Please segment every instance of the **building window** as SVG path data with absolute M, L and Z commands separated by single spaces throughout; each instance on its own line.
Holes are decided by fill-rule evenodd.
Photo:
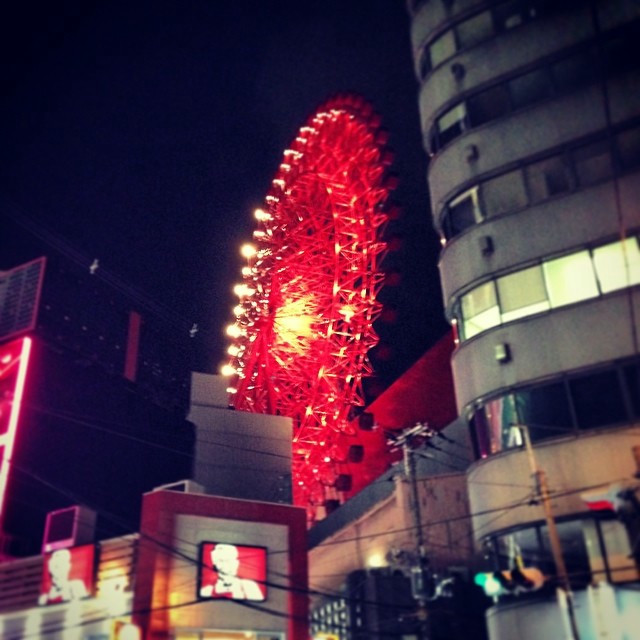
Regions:
M 529 527 L 496 537 L 497 565 L 500 570 L 509 570 L 514 568 L 521 562 L 526 567 L 535 567 L 547 574 L 553 571 L 553 564 L 543 550 L 538 527 Z
M 570 380 L 569 385 L 571 395 L 575 409 L 578 427 L 582 429 L 589 429 L 624 422 L 628 419 L 621 388 L 616 370 L 610 370 Z
M 465 192 L 450 202 L 447 208 L 443 225 L 446 239 L 457 235 L 466 229 L 480 222 L 482 218 L 480 209 L 478 204 L 477 187 L 476 187 Z
M 633 556 L 633 550 L 630 544 L 629 535 L 623 524 L 617 520 L 600 520 L 601 535 L 604 543 L 608 572 L 608 581 L 617 583 L 633 581 L 637 581 L 640 577 L 638 568 L 631 559 Z
M 631 130 L 621 133 L 616 136 L 616 144 L 618 160 L 622 169 L 627 170 L 640 166 L 640 128 L 636 128 Z
M 497 279 L 498 295 L 500 303 L 502 322 L 506 322 L 547 310 L 551 307 L 547 297 L 542 269 L 540 265 L 539 265 L 510 274 Z
M 494 14 L 498 30 L 508 30 L 518 26 L 524 22 L 523 9 L 523 2 L 520 0 L 514 0 L 498 6 L 494 10 Z
M 633 237 L 620 242 L 615 242 L 593 250 L 593 260 L 601 292 L 605 293 L 630 286 L 640 284 L 640 249 L 637 238 Z
M 462 296 L 462 307 L 453 306 L 455 319 L 463 328 L 460 337 L 463 341 L 494 326 L 554 308 L 593 298 L 611 291 L 640 284 L 640 239 L 634 236 L 623 241 L 608 244 L 590 251 L 583 250 L 557 258 L 544 261 L 540 264 L 507 274 L 492 281 L 486 282 Z
M 574 375 L 562 380 L 518 389 L 484 401 L 482 405 L 476 407 L 470 420 L 477 456 L 483 458 L 500 451 L 523 446 L 524 442 L 517 425 L 525 425 L 528 429 L 531 441 L 535 443 L 588 429 L 616 426 L 631 421 L 640 415 L 640 365 L 637 361 L 620 367 L 616 366 L 588 374 Z
M 573 430 L 573 420 L 566 387 L 562 381 L 522 390 L 514 393 L 521 423 L 527 425 L 532 442 L 537 442 L 565 434 Z
M 458 48 L 461 49 L 473 46 L 489 38 L 493 35 L 493 23 L 490 11 L 485 11 L 459 24 L 456 29 L 458 44 Z
M 463 102 L 439 117 L 436 124 L 437 132 L 437 148 L 440 148 L 458 136 L 467 128 L 466 123 L 466 108 Z
M 589 554 L 583 530 L 582 520 L 574 520 L 570 521 L 559 522 L 556 526 L 565 563 L 566 568 L 571 584 L 575 588 L 584 588 L 591 583 L 591 569 L 589 559 Z M 540 531 L 542 536 L 543 546 L 548 555 L 552 555 L 552 549 L 547 526 L 541 526 Z
M 606 75 L 620 74 L 621 73 L 637 67 L 638 63 L 637 56 L 630 53 L 630 43 L 637 44 L 638 38 L 640 34 L 635 33 L 631 30 L 635 27 L 635 31 L 638 32 L 638 25 L 634 24 L 618 36 L 610 39 L 604 43 L 602 57 L 604 69 Z
M 636 418 L 640 417 L 640 366 L 638 363 L 626 366 L 623 369 L 625 384 L 630 401 L 631 401 L 633 414 Z
M 598 296 L 598 290 L 592 263 L 589 252 L 585 250 L 555 259 L 543 262 L 543 271 L 550 302 L 553 308 Z
M 552 197 L 607 180 L 613 177 L 615 173 L 614 157 L 607 138 L 527 164 L 523 169 L 516 169 L 481 182 L 478 186 L 480 215 L 476 217 L 476 222 L 495 216 L 511 213 L 530 205 L 535 205 Z M 637 127 L 615 135 L 615 157 L 617 161 L 618 172 L 640 168 L 640 128 Z M 443 234 L 446 240 L 450 240 L 470 225 L 458 226 L 450 224 L 446 213 L 443 217 L 443 225 L 449 224 Z M 457 195 L 447 206 L 459 199 Z M 632 279 L 633 285 L 638 283 L 637 279 Z
M 521 108 L 545 99 L 551 96 L 553 92 L 550 78 L 546 69 L 536 69 L 536 70 L 511 80 L 508 85 L 513 107 L 517 109 Z
M 527 205 L 527 198 L 522 173 L 519 169 L 502 175 L 482 183 L 481 189 L 483 208 L 487 217 L 491 217 L 496 216 L 523 208 Z
M 424 80 L 427 74 L 433 69 L 455 55 L 458 51 L 472 47 L 490 38 L 497 32 L 512 29 L 544 15 L 567 9 L 575 0 L 566 0 L 562 3 L 555 3 L 544 0 L 512 0 L 502 3 L 491 9 L 467 18 L 439 36 L 434 41 L 423 48 L 418 65 L 419 79 Z
M 571 56 L 562 59 L 552 65 L 551 70 L 555 88 L 560 93 L 569 92 L 594 80 L 594 71 L 597 67 L 596 57 L 593 50 L 589 48 Z
M 421 52 L 418 59 L 418 69 L 419 79 L 424 79 L 431 69 L 431 64 L 429 52 L 429 48 L 424 48 Z
M 430 69 L 437 66 L 445 60 L 453 56 L 456 52 L 456 48 L 453 30 L 449 30 L 435 40 L 429 47 L 429 53 Z
M 528 183 L 531 202 L 535 203 L 543 201 L 555 195 L 567 192 L 571 189 L 570 170 L 563 156 L 555 156 L 532 164 L 526 168 L 527 183 Z
M 633 582 L 638 580 L 638 568 L 633 560 L 628 531 L 622 523 L 607 513 L 596 517 L 582 517 L 562 520 L 556 525 L 569 579 L 573 588 L 583 588 L 595 582 Z M 521 563 L 526 567 L 536 567 L 548 578 L 557 575 L 547 524 L 537 523 L 519 529 L 497 534 L 485 539 L 483 546 L 493 557 L 493 568 L 501 570 L 509 570 Z M 556 581 L 547 579 L 546 583 L 550 588 Z
M 613 175 L 613 167 L 609 144 L 607 140 L 602 140 L 579 148 L 573 151 L 573 161 L 579 185 L 586 186 L 611 178 Z
M 438 122 L 448 116 L 456 108 L 466 104 L 469 115 L 468 127 L 475 127 L 505 115 L 515 110 L 573 89 L 583 83 L 597 82 L 599 76 L 592 71 L 597 68 L 593 47 L 586 48 L 569 58 L 563 58 L 512 78 L 469 97 L 464 101 L 438 118 Z M 627 28 L 624 34 L 606 43 L 604 56 L 608 61 L 613 56 L 614 63 L 608 75 L 613 76 L 640 65 L 640 57 L 628 54 L 629 43 L 640 39 L 640 20 L 637 25 L 632 25 Z M 536 9 L 527 3 L 515 1 L 506 3 L 494 9 L 494 15 L 499 14 L 503 17 L 497 17 L 497 29 L 520 25 L 526 18 L 536 16 Z M 440 62 L 456 53 L 450 30 L 444 34 L 431 45 L 430 62 L 433 67 L 437 64 L 436 57 Z M 462 133 L 466 128 L 459 128 L 450 130 L 448 137 L 439 139 L 437 147 L 430 147 L 433 153 Z M 439 47 L 443 48 L 442 59 L 433 49 Z M 445 36 L 452 39 L 445 44 Z M 624 56 L 624 64 L 617 58 Z M 448 125 L 439 130 L 449 129 Z
M 573 420 L 567 390 L 563 382 L 557 382 L 513 392 L 488 401 L 474 413 L 472 420 L 475 441 L 478 448 L 477 454 L 483 458 L 500 451 L 523 446 L 524 442 L 519 425 L 526 425 L 532 442 L 536 442 L 559 436 L 573 431 Z
M 481 285 L 462 297 L 461 301 L 463 322 L 463 333 L 465 338 L 469 338 L 492 327 L 497 326 L 500 322 L 500 315 L 497 303 L 495 287 L 494 283 L 491 281 Z
M 505 85 L 497 85 L 474 96 L 470 97 L 467 101 L 470 125 L 473 127 L 479 126 L 490 121 L 501 117 L 510 112 L 509 96 Z

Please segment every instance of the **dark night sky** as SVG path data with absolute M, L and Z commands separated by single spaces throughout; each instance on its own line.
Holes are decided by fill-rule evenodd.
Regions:
M 404 271 L 403 286 L 383 291 L 382 299 L 399 307 L 396 325 L 380 325 L 377 330 L 394 351 L 390 360 L 376 362 L 387 381 L 398 375 L 446 331 L 437 279 L 437 242 L 430 222 L 425 178 L 426 158 L 421 146 L 417 107 L 417 86 L 412 69 L 408 17 L 402 0 L 245 1 L 155 0 L 93 2 L 86 0 L 55 3 L 20 2 L 15 15 L 3 18 L 0 35 L 2 54 L 0 97 L 0 215 L 29 216 L 56 233 L 88 258 L 99 257 L 102 267 L 159 304 L 201 326 L 198 369 L 213 372 L 223 358 L 226 341 L 222 330 L 231 318 L 232 283 L 238 280 L 241 261 L 237 248 L 254 230 L 253 209 L 261 204 L 285 148 L 309 115 L 330 95 L 351 90 L 372 101 L 389 133 L 400 183 L 395 196 L 405 213 L 393 230 L 403 237 L 402 249 L 389 260 Z M 12 267 L 7 260 L 12 239 L 5 236 L 0 245 L 0 269 Z

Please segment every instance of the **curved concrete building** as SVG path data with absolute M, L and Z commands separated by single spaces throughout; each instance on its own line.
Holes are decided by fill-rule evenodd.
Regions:
M 428 176 L 433 220 L 442 240 L 440 267 L 447 318 L 457 330 L 458 343 L 452 358 L 458 410 L 469 423 L 478 458 L 467 473 L 476 544 L 493 559 L 495 569 L 509 570 L 521 565 L 539 567 L 546 577 L 545 586 L 531 593 L 519 588 L 499 599 L 487 616 L 491 639 L 558 637 L 559 625 L 568 625 L 566 609 L 557 605 L 553 591 L 558 579 L 545 515 L 532 484 L 532 464 L 546 471 L 554 517 L 576 607 L 577 634 L 589 638 L 603 619 L 621 639 L 634 637 L 640 627 L 638 489 L 640 419 L 640 3 L 633 0 L 493 0 L 419 0 L 408 3 L 425 149 L 430 157 Z M 624 499 L 614 500 L 620 510 L 591 511 L 588 498 L 598 492 L 616 496 L 625 488 Z M 524 445 L 527 433 L 533 445 L 533 463 Z M 523 624 L 535 614 L 536 625 Z

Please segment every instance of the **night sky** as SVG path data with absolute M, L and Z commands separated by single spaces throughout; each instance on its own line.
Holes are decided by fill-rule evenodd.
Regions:
M 2 81 L 0 87 L 0 215 L 16 222 L 27 217 L 64 240 L 88 260 L 99 257 L 101 267 L 171 314 L 200 326 L 197 369 L 214 373 L 225 356 L 224 326 L 231 320 L 232 284 L 238 280 L 242 261 L 237 250 L 255 227 L 252 211 L 261 204 L 284 151 L 304 121 L 331 95 L 356 91 L 372 102 L 389 132 L 400 184 L 394 195 L 405 215 L 388 229 L 400 248 L 387 263 L 403 272 L 400 287 L 385 287 L 380 298 L 398 313 L 395 324 L 376 323 L 384 348 L 371 356 L 383 382 L 388 384 L 446 332 L 437 273 L 437 240 L 431 226 L 417 106 L 417 85 L 413 72 L 409 36 L 409 17 L 401 0 L 246 1 L 152 0 L 90 2 L 83 1 L 51 3 L 22 2 L 11 16 L 3 16 L 0 35 Z M 0 230 L 0 270 L 13 266 L 17 240 Z

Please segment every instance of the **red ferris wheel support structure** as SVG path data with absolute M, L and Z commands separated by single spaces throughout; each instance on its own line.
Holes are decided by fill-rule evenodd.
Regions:
M 253 233 L 255 244 L 244 247 L 247 264 L 243 269 L 244 283 L 235 288 L 240 300 L 235 310 L 236 320 L 228 332 L 236 341 L 230 346 L 233 404 L 239 410 L 288 416 L 293 419 L 293 502 L 312 511 L 330 495 L 345 455 L 343 442 L 351 408 L 364 405 L 362 378 L 372 373 L 366 353 L 378 342 L 372 325 L 380 309 L 375 299 L 383 281 L 379 265 L 386 248 L 380 236 L 386 217 L 384 209 L 391 187 L 385 171 L 392 158 L 386 147 L 386 133 L 380 129 L 380 119 L 366 102 L 355 95 L 330 100 L 317 111 L 299 131 L 274 178 L 263 208 L 256 211 L 258 227 Z

